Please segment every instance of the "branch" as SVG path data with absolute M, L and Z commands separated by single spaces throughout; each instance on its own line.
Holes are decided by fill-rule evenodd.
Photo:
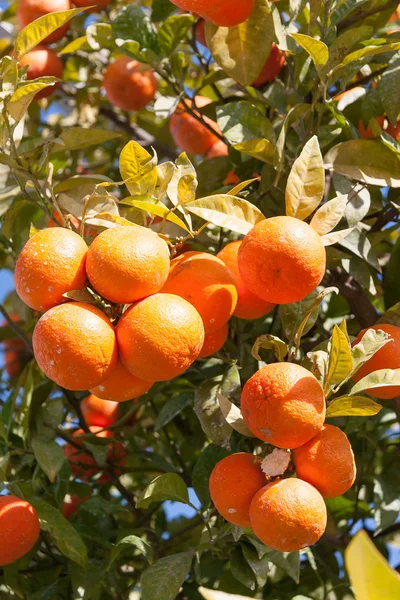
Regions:
M 388 10 L 389 8 L 393 8 L 393 12 L 397 8 L 398 4 L 398 0 L 391 0 L 385 5 L 376 7 L 370 10 L 361 10 L 357 12 L 354 16 L 347 19 L 338 24 L 337 30 L 340 32 L 343 30 L 360 21 L 364 21 L 366 17 Z
M 342 270 L 339 266 L 331 271 L 328 285 L 330 285 L 338 287 L 341 294 L 348 302 L 351 310 L 359 324 L 363 328 L 369 327 L 375 323 L 378 317 L 378 313 L 373 306 L 366 293 L 356 279 Z

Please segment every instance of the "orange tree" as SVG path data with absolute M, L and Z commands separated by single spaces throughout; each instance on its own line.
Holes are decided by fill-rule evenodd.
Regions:
M 0 526 L 0 598 L 180 600 L 399 598 L 399 577 L 376 552 L 396 563 L 392 542 L 399 530 L 400 250 L 398 234 L 400 171 L 400 26 L 396 0 L 229 1 L 137 0 L 86 1 L 7 0 L 0 3 L 0 290 L 7 270 L 14 273 L 15 291 L 1 297 Z

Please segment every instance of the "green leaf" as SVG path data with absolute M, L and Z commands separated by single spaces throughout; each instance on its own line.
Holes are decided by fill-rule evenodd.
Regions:
M 378 260 L 370 242 L 363 231 L 357 227 L 351 230 L 344 238 L 339 241 L 340 245 L 349 250 L 354 254 L 363 260 L 375 269 L 380 272 L 381 270 Z M 334 235 L 335 233 L 328 235 Z
M 291 108 L 286 116 L 277 141 L 275 150 L 274 161 L 274 165 L 279 172 L 282 170 L 285 158 L 285 144 L 286 136 L 290 126 L 301 118 L 305 118 L 306 114 L 310 111 L 310 104 L 301 103 Z
M 230 561 L 230 569 L 233 576 L 243 585 L 247 588 L 253 590 L 253 591 L 257 589 L 256 579 L 253 571 L 244 557 L 243 554 L 241 545 L 236 545 L 233 550 Z
M 168 500 L 184 503 L 185 504 L 189 503 L 188 491 L 186 485 L 179 475 L 172 473 L 166 473 L 155 478 L 145 489 L 138 498 L 136 504 L 137 508 L 147 508 L 154 502 L 162 502 Z
M 14 50 L 18 55 L 20 59 L 42 41 L 76 15 L 82 12 L 82 8 L 72 9 L 72 10 L 57 12 L 52 12 L 36 19 L 19 32 L 16 37 L 14 44 Z
M 153 23 L 164 21 L 170 14 L 176 10 L 175 6 L 171 4 L 170 0 L 153 0 L 152 4 L 152 8 L 151 19 Z
M 133 196 L 133 197 L 124 198 L 119 204 L 124 205 L 135 207 L 153 216 L 158 216 L 166 219 L 166 220 L 171 222 L 188 232 L 188 228 L 184 222 L 174 213 L 167 206 L 160 202 L 155 203 L 149 201 L 143 200 L 138 197 Z M 152 197 L 148 197 L 150 201 Z
M 141 196 L 152 195 L 155 189 L 157 182 L 157 169 L 156 162 L 150 154 L 139 144 L 134 141 L 130 141 L 123 149 L 120 155 L 119 164 L 120 173 L 131 195 L 136 196 Z
M 192 551 L 189 551 L 165 557 L 159 560 L 142 574 L 141 579 L 141 600 L 175 600 L 184 581 L 190 569 L 194 554 Z
M 342 62 L 340 66 L 344 66 L 349 64 L 361 58 L 374 56 L 374 55 L 388 52 L 392 52 L 400 50 L 400 41 L 399 42 L 381 45 L 376 45 L 366 46 L 347 55 Z
M 245 235 L 259 222 L 266 219 L 260 210 L 248 201 L 228 194 L 220 194 L 203 198 L 190 203 L 185 206 L 188 211 L 198 216 L 211 223 L 238 233 Z
M 31 443 L 36 459 L 40 467 L 46 474 L 51 482 L 53 483 L 64 462 L 64 453 L 62 448 L 54 441 L 50 441 L 44 440 L 38 437 L 34 437 Z
M 378 92 L 384 108 L 385 113 L 392 125 L 396 125 L 400 111 L 400 94 L 393 93 L 393 90 L 400 89 L 400 53 L 396 53 L 391 59 L 387 67 L 381 76 L 378 82 L 377 87 Z
M 257 138 L 265 138 L 273 143 L 275 142 L 275 132 L 271 123 L 267 117 L 257 108 L 251 103 L 244 101 L 233 102 L 217 107 L 216 112 L 218 125 L 226 138 L 233 145 L 245 142 L 249 142 Z
M 255 0 L 255 7 L 248 20 L 234 27 L 219 27 L 207 21 L 205 31 L 208 46 L 213 57 L 219 66 L 231 77 L 243 85 L 251 85 L 258 77 L 268 57 L 275 37 L 274 24 L 270 5 L 268 0 Z
M 382 406 L 370 399 L 362 396 L 343 396 L 336 399 L 327 407 L 326 416 L 327 418 L 331 418 L 349 416 L 363 416 L 363 417 L 376 415 L 381 410 Z
M 225 419 L 228 424 L 235 430 L 247 437 L 254 437 L 254 436 L 245 424 L 240 408 L 231 402 L 227 397 L 222 394 L 218 393 L 217 396 L 218 402 L 221 412 Z
M 283 570 L 297 583 L 299 583 L 300 577 L 300 552 L 283 553 L 274 551 L 268 553 L 268 557 L 271 562 L 278 567 Z
M 152 548 L 149 543 L 134 535 L 129 535 L 120 540 L 113 548 L 110 555 L 109 566 L 108 568 L 110 568 L 112 564 L 121 554 L 126 552 L 126 550 L 130 550 L 130 554 L 133 555 L 135 549 L 139 550 L 140 553 L 144 555 L 146 559 L 151 563 L 153 554 Z
M 364 391 L 366 391 L 380 387 L 399 386 L 400 384 L 400 369 L 382 369 L 372 372 L 363 378 L 351 388 L 348 394 L 352 396 Z
M 327 352 L 323 350 L 317 350 L 307 353 L 307 360 L 311 362 L 303 366 L 305 366 L 310 370 L 318 380 L 323 388 L 326 380 L 329 360 L 329 356 Z
M 63 143 L 62 144 L 57 142 L 52 149 L 52 153 L 63 151 L 72 151 L 85 148 L 94 145 L 100 145 L 105 143 L 110 140 L 120 137 L 121 134 L 104 130 L 96 129 L 90 129 L 75 127 L 73 127 L 62 132 L 57 139 L 61 139 Z
M 348 199 L 347 195 L 339 195 L 339 196 L 327 202 L 320 207 L 314 215 L 310 223 L 311 227 L 321 236 L 325 235 L 332 231 L 338 224 L 344 215 Z
M 261 361 L 262 359 L 259 354 L 261 348 L 269 350 L 273 350 L 275 356 L 279 362 L 282 362 L 286 356 L 288 352 L 287 344 L 278 337 L 271 334 L 265 334 L 258 337 L 254 343 L 251 352 L 252 355 L 256 360 Z
M 328 48 L 325 43 L 307 35 L 297 33 L 291 35 L 295 40 L 311 57 L 315 65 L 318 72 L 320 72 L 327 63 L 329 59 L 329 52 Z
M 192 478 L 193 487 L 203 506 L 210 504 L 209 483 L 209 479 L 214 468 L 217 463 L 224 458 L 229 455 L 229 452 L 224 448 L 215 444 L 210 444 L 202 452 L 196 462 L 193 469 Z
M 353 365 L 352 372 L 356 373 L 360 367 L 368 361 L 377 352 L 388 343 L 392 343 L 392 339 L 390 335 L 381 330 L 367 329 L 361 339 L 352 349 L 352 357 Z
M 246 544 L 242 544 L 241 547 L 243 555 L 255 576 L 258 588 L 262 588 L 266 584 L 267 578 L 270 568 L 270 564 L 268 554 L 260 558 L 254 548 Z
M 161 429 L 170 422 L 188 406 L 192 404 L 194 399 L 192 393 L 188 392 L 184 392 L 174 396 L 169 400 L 165 403 L 160 411 L 155 423 L 155 431 L 159 431 Z
M 400 238 L 398 238 L 393 246 L 390 258 L 384 270 L 384 298 L 386 307 L 391 307 L 400 301 L 400 289 L 398 277 L 400 266 Z
M 88 43 L 86 35 L 76 38 L 69 43 L 62 49 L 57 53 L 61 56 L 69 53 L 74 54 L 80 50 L 84 51 L 88 51 L 91 49 Z
M 48 532 L 61 552 L 69 559 L 84 567 L 87 565 L 87 549 L 82 539 L 75 529 L 63 516 L 59 510 L 40 499 L 35 499 L 30 502 L 37 512 L 40 520 L 41 528 Z
M 321 302 L 325 296 L 333 292 L 338 294 L 339 290 L 334 287 L 329 287 L 319 293 L 315 290 L 303 300 L 298 302 L 280 306 L 280 312 L 282 321 L 282 325 L 287 339 L 293 340 L 297 347 L 300 345 L 301 337 L 310 331 L 318 319 Z
M 138 6 L 131 4 L 122 9 L 112 21 L 112 28 L 113 36 L 117 44 L 123 46 L 124 50 L 128 49 L 128 53 L 141 60 L 143 58 L 140 53 L 133 51 L 135 45 L 140 50 L 148 50 L 156 55 L 160 54 L 160 47 L 157 36 L 157 32 L 148 15 Z M 133 42 L 137 44 L 131 44 L 127 46 L 123 45 L 122 41 Z
M 23 85 L 16 90 L 10 99 L 7 107 L 10 114 L 16 122 L 19 122 L 25 114 L 37 93 L 46 87 L 55 85 L 60 80 L 54 77 L 44 77 L 40 81 L 36 80 Z
M 191 15 L 187 14 L 182 14 L 184 15 L 171 16 L 162 23 L 158 31 L 158 39 L 161 50 L 166 56 L 170 56 L 181 42 L 187 35 L 190 29 L 195 22 L 195 18 Z
M 305 145 L 300 155 L 294 163 L 288 178 L 285 196 L 287 216 L 291 216 L 304 220 L 317 208 L 323 197 L 325 186 L 325 178 L 322 158 L 317 137 L 313 136 Z
M 330 345 L 328 371 L 326 381 L 326 385 L 336 385 L 344 382 L 352 372 L 353 364 L 352 360 L 351 347 L 347 335 L 335 324 L 332 334 Z
M 326 169 L 334 170 L 333 172 L 368 184 L 382 186 L 400 187 L 400 162 L 395 154 L 382 143 L 374 140 L 355 139 L 340 143 L 332 148 L 327 154 L 324 159 Z
M 325 71 L 327 72 L 334 67 L 342 62 L 350 50 L 362 40 L 367 38 L 373 35 L 373 28 L 369 26 L 362 26 L 358 27 L 354 27 L 343 32 L 333 41 L 329 48 L 329 59 Z

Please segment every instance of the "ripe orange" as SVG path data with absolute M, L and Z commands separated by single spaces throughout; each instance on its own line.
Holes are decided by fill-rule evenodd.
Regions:
M 214 332 L 210 333 L 206 333 L 203 346 L 199 355 L 199 358 L 205 358 L 213 355 L 222 349 L 227 339 L 229 331 L 228 322 L 218 330 Z
M 112 0 L 73 0 L 73 3 L 78 7 L 85 7 L 94 6 L 96 7 L 86 12 L 97 12 L 104 8 L 105 8 L 110 4 Z
M 118 404 L 119 403 L 101 399 L 92 394 L 91 394 L 81 401 L 81 410 L 88 426 L 92 426 L 93 425 L 101 427 L 107 427 L 115 423 L 118 418 Z
M 237 25 L 247 20 L 254 8 L 254 0 L 171 0 L 173 4 L 182 9 L 198 14 L 206 20 L 211 22 L 219 26 L 230 27 Z
M 258 87 L 256 86 L 261 86 L 268 82 L 273 81 L 279 74 L 283 68 L 285 64 L 285 58 L 283 54 L 277 45 L 274 42 L 272 45 L 271 51 L 259 75 L 252 85 Z
M 48 76 L 56 77 L 62 80 L 63 74 L 63 64 L 59 57 L 54 52 L 43 45 L 39 45 L 20 59 L 19 63 L 21 67 L 28 65 L 27 78 L 29 80 L 33 80 L 41 77 Z M 44 98 L 50 96 L 55 90 L 58 85 L 57 83 L 56 85 L 47 87 L 36 94 L 35 98 L 38 99 Z
M 207 154 L 216 142 L 220 141 L 219 138 L 210 131 L 199 121 L 185 110 L 184 106 L 181 102 L 170 120 L 170 131 L 176 145 L 189 154 L 200 155 Z M 185 99 L 185 105 L 191 108 L 196 112 L 196 107 L 201 108 L 212 102 L 210 99 L 202 96 L 196 96 L 194 100 Z M 204 117 L 204 121 L 210 125 L 217 133 L 220 133 L 217 123 L 208 117 Z
M 117 346 L 114 328 L 106 316 L 97 308 L 85 303 L 73 302 L 52 308 L 41 317 L 36 326 L 33 335 L 33 347 L 36 360 L 39 366 L 48 377 L 64 388 L 72 390 L 83 390 L 96 387 L 110 374 L 117 361 Z
M 207 161 L 209 159 L 221 157 L 225 157 L 229 155 L 228 147 L 226 143 L 222 140 L 218 140 L 211 148 L 207 153 L 206 157 Z
M 77 511 L 80 505 L 89 499 L 89 496 L 84 497 L 72 496 L 66 496 L 63 503 L 62 512 L 63 516 L 67 519 L 70 519 Z
M 256 457 L 249 453 L 241 452 L 228 456 L 217 463 L 212 472 L 209 481 L 210 494 L 213 502 L 218 512 L 229 522 L 239 526 L 247 528 L 250 527 L 249 508 L 254 495 L 266 484 L 266 476 L 262 471 Z
M 323 390 L 317 379 L 307 370 L 299 365 L 288 363 L 275 363 L 266 365 L 258 371 L 246 382 L 241 395 L 241 407 L 244 421 L 254 435 L 260 439 L 281 448 L 290 449 L 303 445 L 321 430 L 325 417 L 325 402 Z
M 375 371 L 385 369 L 400 369 L 400 327 L 388 324 L 379 324 L 369 328 L 376 331 L 381 330 L 390 335 L 393 341 L 389 341 L 386 345 L 373 355 L 365 364 L 361 366 L 353 377 L 354 382 L 356 383 L 366 376 Z M 400 394 L 400 386 L 389 386 L 372 389 L 367 392 L 369 396 L 380 399 L 390 399 L 394 398 Z M 353 342 L 353 346 L 360 342 L 367 329 L 363 329 L 359 334 L 355 341 Z
M 161 292 L 177 295 L 191 303 L 202 317 L 206 333 L 216 332 L 231 318 L 237 303 L 237 292 L 233 278 L 222 260 L 208 253 L 192 251 L 187 252 L 172 260 L 170 272 L 168 279 Z
M 4 366 L 7 373 L 10 378 L 13 378 L 18 376 L 21 370 L 21 362 L 25 354 L 25 346 L 22 340 L 18 338 L 6 339 L 2 344 L 4 351 Z M 15 313 L 11 313 L 10 317 L 14 323 L 18 323 L 20 320 L 19 316 Z M 4 327 L 8 326 L 7 321 L 4 320 L 0 326 Z
M 7 496 L 0 496 L 0 529 L 1 533 L 0 556 L 0 566 L 8 565 L 16 561 L 21 558 L 31 550 L 38 540 L 40 533 L 40 526 L 38 517 L 34 508 L 26 501 L 14 496 L 9 495 Z
M 122 56 L 109 65 L 104 73 L 103 85 L 107 98 L 112 105 L 126 111 L 138 111 L 142 109 L 153 100 L 158 87 L 158 83 L 153 71 L 150 70 L 140 63 L 126 56 Z
M 393 14 L 391 16 L 389 20 L 389 22 L 395 22 L 400 21 L 400 3 L 397 8 Z
M 204 342 L 204 327 L 200 316 L 194 307 L 182 298 L 171 294 L 160 293 L 149 297 L 131 306 L 123 315 L 116 328 L 118 345 L 122 362 L 136 376 L 151 382 L 169 380 L 183 373 L 198 357 Z
M 43 312 L 67 300 L 62 295 L 69 291 L 85 288 L 86 282 L 86 273 L 85 266 L 87 250 L 87 245 L 79 235 L 67 229 L 57 227 L 45 229 L 36 233 L 24 246 L 16 263 L 14 275 L 15 288 L 20 298 L 31 308 Z
M 104 470 L 101 466 L 97 465 L 95 458 L 87 451 L 81 451 L 72 444 L 68 443 L 64 446 L 64 455 L 69 462 L 73 474 L 79 479 L 83 481 L 87 481 Z M 122 465 L 126 454 L 125 449 L 121 443 L 117 441 L 113 443 L 110 441 L 110 449 L 107 456 L 107 460 L 114 464 Z M 114 432 L 107 430 L 102 430 L 102 428 L 97 426 L 90 426 L 89 428 L 91 433 L 100 438 L 106 438 L 112 440 L 114 437 Z M 74 441 L 79 447 L 83 446 L 84 440 L 82 436 L 87 435 L 81 428 L 73 433 Z M 95 481 L 100 484 L 105 483 L 111 480 L 110 474 L 105 472 Z M 116 468 L 117 475 L 120 471 Z
M 19 0 L 17 11 L 17 19 L 19 29 L 22 29 L 38 18 L 53 12 L 66 11 L 72 8 L 70 0 Z M 42 43 L 47 44 L 53 43 L 59 40 L 65 36 L 69 28 L 69 23 L 66 23 L 47 37 Z
M 327 513 L 325 504 L 321 495 L 315 488 L 306 482 L 295 478 L 277 480 L 267 485 L 256 493 L 251 503 L 249 512 L 251 525 L 255 534 L 263 543 L 277 551 L 286 552 L 294 552 L 312 545 L 318 541 L 325 531 L 327 520 Z
M 116 365 L 108 376 L 102 381 L 100 385 L 89 390 L 99 398 L 106 400 L 111 400 L 118 403 L 134 399 L 146 393 L 153 386 L 152 382 L 146 381 L 135 376 L 118 360 Z
M 363 121 L 359 119 L 358 130 L 360 134 L 363 139 L 373 139 L 376 137 L 372 130 L 370 125 L 368 124 L 365 128 Z M 384 115 L 382 115 L 375 118 L 380 127 L 383 128 L 384 126 L 385 119 Z
M 151 230 L 134 226 L 124 226 L 105 230 L 91 243 L 87 256 L 86 269 L 90 283 L 99 294 L 112 302 L 124 304 L 129 304 L 153 294 L 159 291 L 167 280 L 170 264 L 169 250 L 166 242 Z
M 268 302 L 279 304 L 285 304 L 299 301 L 312 292 L 321 282 L 325 272 L 326 260 L 326 252 L 320 237 L 308 224 L 293 217 L 281 216 L 267 219 L 257 224 L 245 237 L 239 250 L 238 257 L 239 270 L 246 286 L 256 295 Z
M 206 48 L 208 47 L 205 32 L 205 19 L 200 19 L 196 27 L 196 38 L 197 42 L 204 46 Z
M 330 425 L 324 425 L 319 433 L 304 445 L 294 449 L 293 454 L 297 477 L 313 485 L 321 494 L 325 498 L 332 498 L 342 495 L 353 485 L 356 474 L 356 469 L 353 452 L 347 436 L 337 427 Z
M 398 121 L 395 127 L 389 124 L 386 129 L 386 132 L 390 135 L 396 140 L 398 141 L 400 138 L 400 121 Z
M 245 284 L 239 270 L 238 261 L 238 256 L 239 250 L 243 241 L 236 241 L 228 244 L 216 255 L 224 262 L 234 279 L 238 294 L 238 301 L 235 310 L 233 314 L 238 318 L 251 320 L 260 318 L 272 311 L 275 305 L 263 300 L 251 292 Z

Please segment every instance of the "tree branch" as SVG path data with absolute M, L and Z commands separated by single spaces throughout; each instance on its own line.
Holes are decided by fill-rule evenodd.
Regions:
M 369 327 L 375 323 L 378 317 L 378 313 L 373 306 L 366 293 L 356 279 L 342 270 L 339 266 L 331 271 L 328 285 L 337 286 L 341 294 L 349 303 L 351 311 L 362 328 L 366 328 Z

